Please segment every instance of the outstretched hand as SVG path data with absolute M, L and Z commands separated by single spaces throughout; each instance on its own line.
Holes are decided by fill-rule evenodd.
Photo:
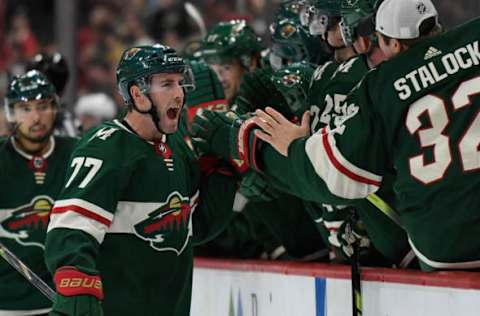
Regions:
M 258 130 L 255 132 L 257 137 L 268 143 L 284 156 L 288 156 L 288 149 L 290 144 L 296 139 L 310 135 L 310 114 L 307 110 L 302 116 L 301 125 L 296 125 L 285 118 L 282 114 L 270 107 L 266 107 L 265 111 L 261 110 L 256 110 L 256 117 L 254 118 L 255 122 L 263 131 Z

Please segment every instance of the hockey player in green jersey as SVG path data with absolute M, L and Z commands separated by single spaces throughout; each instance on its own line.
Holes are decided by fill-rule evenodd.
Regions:
M 375 10 L 379 1 L 375 0 L 362 0 L 354 2 L 341 0 L 341 20 L 339 24 L 345 47 L 353 47 L 355 52 L 359 54 L 339 64 L 332 75 L 325 74 L 314 76 L 313 84 L 309 91 L 310 97 L 310 112 L 312 116 L 310 122 L 310 129 L 313 134 L 339 117 L 343 117 L 349 109 L 341 104 L 347 95 L 369 70 L 383 61 L 384 57 L 373 35 L 374 31 L 373 22 Z M 399 264 L 408 251 L 408 245 L 405 235 L 400 227 L 383 216 L 380 210 L 367 201 L 360 202 L 354 207 L 329 205 L 319 197 L 317 202 L 308 203 L 308 209 L 323 231 L 328 231 L 327 236 L 336 254 L 336 261 L 343 262 L 351 251 L 350 244 L 355 239 L 342 237 L 341 233 L 348 224 L 353 209 L 359 210 L 361 222 L 355 226 L 370 228 L 374 238 L 374 245 L 379 247 L 390 263 Z M 362 249 L 360 259 L 371 264 L 384 264 L 373 248 L 364 229 L 357 229 L 356 236 L 361 240 L 360 244 Z M 388 204 L 393 204 L 393 194 L 389 185 L 384 185 L 381 196 L 388 199 Z M 302 196 L 304 189 L 301 182 L 296 185 L 292 185 L 295 194 Z M 316 84 L 318 80 L 322 81 L 320 85 Z M 312 196 L 303 196 L 311 200 Z M 375 202 L 380 198 L 376 195 Z
M 192 89 L 185 94 L 185 105 L 182 110 L 183 112 L 181 116 L 178 129 L 180 133 L 189 147 L 194 150 L 191 139 L 190 128 L 192 120 L 198 111 L 206 109 L 217 111 L 227 111 L 228 107 L 228 103 L 224 94 L 223 88 L 216 74 L 205 62 L 198 60 L 186 60 L 186 62 L 192 71 L 192 76 L 195 83 L 195 89 Z
M 64 188 L 52 211 L 46 245 L 46 262 L 54 277 L 57 294 L 51 315 L 172 315 L 185 316 L 189 314 L 190 306 L 193 259 L 192 247 L 194 243 L 204 242 L 222 230 L 230 218 L 236 183 L 227 169 L 208 168 L 208 177 L 201 177 L 200 168 L 180 135 L 176 133 L 184 100 L 184 89 L 188 87 L 188 67 L 173 49 L 159 44 L 133 47 L 123 53 L 117 69 L 117 80 L 120 92 L 129 108 L 124 120 L 105 123 L 88 133 L 80 140 L 71 157 Z
M 323 37 L 334 50 L 334 58 L 336 62 L 342 62 L 355 55 L 355 51 L 349 46 L 344 45 L 341 34 L 340 29 L 341 12 L 340 11 L 341 0 L 312 0 L 300 14 L 300 20 L 302 24 L 308 28 L 311 35 L 319 35 Z
M 5 111 L 13 133 L 11 138 L 0 140 L 0 177 L 2 185 L 0 192 L 0 241 L 46 282 L 53 285 L 52 276 L 48 271 L 43 259 L 45 238 L 51 209 L 54 202 L 61 190 L 67 167 L 67 162 L 76 140 L 71 138 L 66 138 L 53 136 L 54 123 L 58 106 L 58 98 L 54 87 L 42 73 L 32 70 L 20 76 L 13 78 L 8 87 L 6 95 Z M 36 315 L 45 314 L 51 309 L 51 302 L 4 260 L 0 260 L 0 315 Z
M 348 93 L 370 68 L 383 60 L 383 55 L 378 47 L 369 39 L 373 30 L 361 25 L 361 21 L 368 22 L 367 18 L 375 11 L 375 1 L 360 1 L 354 5 L 344 6 L 343 14 L 348 20 L 341 24 L 344 28 L 349 26 L 350 34 L 356 37 L 345 44 L 349 46 L 354 45 L 358 51 L 365 54 L 353 58 L 339 65 L 337 70 L 330 77 L 322 76 L 323 84 L 323 90 L 317 91 L 318 86 L 309 87 L 305 84 L 308 79 L 304 78 L 306 66 L 294 65 L 276 73 L 273 81 L 289 101 L 293 110 L 299 118 L 308 109 L 306 101 L 308 95 L 321 94 L 326 96 L 320 104 L 312 104 L 311 110 L 317 114 L 312 121 L 311 128 L 313 132 L 326 125 L 337 116 L 342 116 L 347 109 L 340 106 Z M 349 259 L 347 254 L 351 254 L 351 247 L 340 233 L 344 225 L 348 224 L 346 220 L 350 217 L 351 210 L 343 206 L 337 208 L 327 203 L 320 196 L 309 194 L 308 188 L 304 188 L 301 178 L 284 176 L 286 170 L 281 166 L 272 165 L 264 175 L 267 179 L 287 192 L 292 193 L 310 202 L 306 202 L 310 214 L 335 250 L 335 261 L 342 262 Z M 374 235 L 381 237 L 375 239 L 376 245 L 379 245 L 388 262 L 398 264 L 403 258 L 408 248 L 405 236 L 401 229 L 387 218 L 383 218 L 380 212 L 368 201 L 361 202 L 363 208 L 368 209 L 361 214 L 372 215 L 364 218 L 369 223 L 376 222 L 376 213 L 386 233 L 382 234 L 382 230 L 373 229 Z M 356 232 L 365 250 L 372 247 L 363 229 L 358 229 Z M 386 264 L 386 262 L 374 260 L 378 262 L 368 262 L 372 264 Z M 372 258 L 377 258 L 376 252 L 372 249 Z M 369 260 L 370 255 L 365 251 L 365 260 Z M 314 75 L 314 79 L 318 79 L 318 73 Z M 390 236 L 388 232 L 396 232 Z M 270 169 L 274 176 L 269 174 Z M 364 32 L 359 32 L 360 28 Z
M 239 89 L 241 80 L 244 74 L 251 72 L 261 65 L 261 57 L 260 53 L 263 48 L 261 40 L 255 33 L 253 29 L 247 24 L 245 20 L 232 20 L 227 22 L 221 22 L 215 25 L 209 33 L 205 37 L 202 44 L 201 53 L 201 58 L 205 60 L 213 69 L 219 77 L 225 92 L 226 99 L 230 102 L 234 99 Z
M 317 65 L 322 65 L 331 59 L 333 52 L 325 40 L 319 35 L 312 35 L 306 28 L 301 25 L 298 15 L 287 18 L 284 15 L 282 10 L 278 11 L 275 17 L 275 21 L 270 26 L 271 39 L 272 43 L 269 53 L 269 59 L 271 67 L 276 71 L 289 64 L 296 62 L 308 62 Z
M 292 139 L 284 128 L 281 132 L 284 145 L 268 140 L 287 156 L 294 171 L 305 178 L 316 192 L 332 202 L 362 198 L 378 190 L 388 170 L 396 169 L 395 189 L 401 220 L 408 234 L 410 243 L 424 270 L 439 269 L 476 269 L 480 267 L 479 244 L 474 237 L 479 234 L 477 209 L 480 203 L 476 189 L 480 181 L 478 173 L 478 110 L 474 105 L 479 102 L 479 66 L 478 18 L 439 35 L 438 15 L 431 1 L 385 0 L 376 14 L 376 28 L 381 49 L 390 60 L 381 64 L 367 75 L 346 100 L 352 111 L 323 131 L 308 138 L 300 133 Z

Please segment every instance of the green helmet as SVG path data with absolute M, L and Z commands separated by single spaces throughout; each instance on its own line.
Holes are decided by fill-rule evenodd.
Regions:
M 320 36 L 313 36 L 302 26 L 298 19 L 280 19 L 273 23 L 270 27 L 272 43 L 270 62 L 273 68 L 277 70 L 287 64 L 293 62 L 307 61 L 314 64 L 322 64 L 330 58 L 331 52 L 328 46 Z
M 150 89 L 149 77 L 154 74 L 159 73 L 178 73 L 185 74 L 189 71 L 189 67 L 185 63 L 182 57 L 178 56 L 175 50 L 169 47 L 158 44 L 133 47 L 125 50 L 122 55 L 116 71 L 117 81 L 119 91 L 127 104 L 134 104 L 129 91 L 130 86 L 134 83 L 141 89 L 143 93 L 148 93 Z M 184 79 L 185 83 L 184 87 L 191 88 L 193 85 L 190 72 Z
M 182 56 L 184 59 L 193 60 L 199 60 L 201 56 L 202 39 L 192 39 L 185 44 L 182 50 Z
M 341 4 L 341 0 L 311 0 L 309 1 L 312 6 L 318 10 L 325 12 L 330 16 L 340 16 Z
M 342 19 L 340 23 L 341 31 L 343 40 L 346 46 L 351 46 L 356 39 L 357 35 L 366 36 L 373 34 L 375 30 L 374 23 L 374 14 L 380 0 L 342 0 L 341 5 L 341 13 Z
M 201 57 L 208 63 L 213 63 L 220 64 L 233 59 L 239 59 L 243 67 L 249 67 L 251 60 L 253 54 L 260 53 L 263 48 L 261 40 L 255 33 L 253 29 L 248 25 L 245 20 L 232 20 L 227 22 L 221 22 L 215 25 L 209 33 L 207 34 L 202 43 Z
M 323 35 L 334 25 L 337 20 L 341 15 L 341 0 L 310 0 L 308 4 L 304 6 L 300 14 L 300 21 L 303 26 L 308 28 L 310 33 L 313 35 Z
M 306 0 L 283 0 L 279 5 L 278 9 L 275 15 L 276 20 L 284 18 L 293 19 L 298 19 L 303 9 L 307 2 Z
M 274 70 L 268 67 L 266 68 L 257 68 L 252 72 L 245 75 L 242 79 L 238 96 L 235 101 L 243 100 L 247 102 L 241 105 L 248 108 L 248 112 L 252 112 L 258 108 L 263 109 L 267 106 L 273 107 L 283 115 L 288 118 L 292 117 L 289 108 L 282 95 L 275 87 L 271 80 Z
M 15 119 L 13 113 L 13 108 L 16 103 L 21 102 L 25 102 L 49 98 L 53 98 L 53 104 L 58 105 L 58 99 L 54 85 L 50 82 L 44 74 L 36 70 L 31 70 L 24 74 L 13 78 L 7 89 L 4 106 L 7 119 L 10 123 L 14 123 Z
M 282 94 L 288 105 L 291 111 L 296 117 L 300 118 L 309 107 L 308 98 L 310 82 L 314 73 L 314 69 L 311 64 L 303 62 L 301 63 L 296 63 L 289 65 L 274 73 L 271 79 L 277 90 Z

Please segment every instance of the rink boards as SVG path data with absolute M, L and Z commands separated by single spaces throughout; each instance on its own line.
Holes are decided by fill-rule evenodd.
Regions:
M 279 262 L 223 260 L 196 258 L 193 280 L 192 316 L 294 316 L 341 316 L 352 315 L 351 304 L 350 267 L 319 264 L 285 263 Z M 389 269 L 362 268 L 363 316 L 455 316 L 480 316 L 480 273 L 453 272 L 427 273 Z

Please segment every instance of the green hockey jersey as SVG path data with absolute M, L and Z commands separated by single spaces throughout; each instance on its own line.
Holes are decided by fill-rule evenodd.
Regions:
M 343 104 L 350 109 L 346 115 L 331 124 L 329 128 L 306 139 L 298 139 L 289 146 L 289 158 L 295 162 L 292 172 L 297 172 L 309 182 L 313 190 L 327 200 L 341 203 L 347 200 L 363 198 L 378 190 L 389 170 L 396 170 L 394 190 L 398 199 L 397 208 L 413 249 L 425 269 L 463 269 L 480 267 L 480 242 L 477 243 L 480 199 L 478 194 L 480 161 L 478 152 L 480 140 L 478 109 L 480 88 L 480 55 L 478 35 L 480 19 L 475 19 L 438 36 L 426 39 L 370 72 Z
M 189 314 L 193 263 L 192 246 L 194 242 L 204 242 L 222 230 L 230 218 L 236 185 L 231 177 L 215 173 L 206 178 L 201 178 L 200 170 L 189 149 L 178 133 L 164 137 L 163 141 L 156 143 L 147 142 L 135 134 L 121 122 L 115 121 L 103 124 L 83 137 L 73 153 L 64 188 L 53 209 L 46 244 L 46 260 L 51 272 L 62 266 L 71 265 L 93 271 L 98 271 L 103 281 L 105 298 L 103 304 L 105 315 L 172 315 L 185 316 Z
M 265 175 L 276 185 L 281 189 L 296 195 L 305 200 L 305 208 L 315 222 L 326 243 L 330 244 L 332 249 L 332 258 L 338 262 L 345 262 L 352 251 L 352 246 L 345 242 L 348 237 L 344 235 L 345 229 L 349 224 L 352 212 L 352 202 L 348 202 L 349 206 L 329 203 L 313 191 L 309 182 L 293 173 L 289 176 L 285 176 L 285 170 L 290 168 L 286 160 L 269 146 L 265 146 L 262 152 L 260 160 L 264 161 Z M 348 113 L 349 108 L 343 104 L 348 94 L 369 70 L 366 55 L 361 55 L 352 58 L 341 64 L 328 63 L 316 70 L 312 78 L 310 86 L 309 104 L 305 104 L 304 111 L 308 109 L 311 113 L 311 131 L 314 133 Z M 408 250 L 408 244 L 405 233 L 370 202 L 366 200 L 357 200 L 354 207 L 359 210 L 361 222 L 356 225 L 355 233 L 360 241 L 361 261 L 379 265 L 399 263 Z M 379 194 L 389 204 L 393 204 L 393 197 L 391 186 L 384 186 Z M 372 247 L 366 231 L 373 240 L 373 244 L 378 248 L 387 260 L 381 259 Z M 371 258 L 375 258 L 376 262 L 372 262 Z
M 0 241 L 21 260 L 46 282 L 52 286 L 52 280 L 44 262 L 44 245 L 50 212 L 54 202 L 61 190 L 67 167 L 67 163 L 76 139 L 55 137 L 50 137 L 51 145 L 47 153 L 41 156 L 33 156 L 19 149 L 13 139 L 0 141 L 0 145 L 3 149 L 0 153 L 0 178 L 2 183 L 0 193 Z M 4 260 L 0 260 L 0 315 L 27 315 L 46 313 L 50 308 L 51 302 Z

